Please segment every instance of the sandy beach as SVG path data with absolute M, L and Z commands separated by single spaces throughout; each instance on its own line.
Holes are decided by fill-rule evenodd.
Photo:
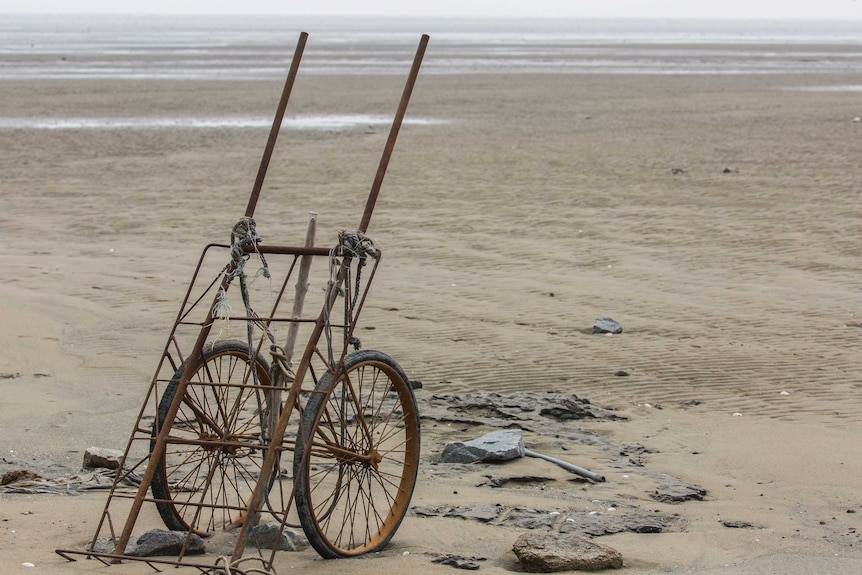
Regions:
M 548 391 L 575 394 L 624 419 L 571 422 L 596 440 L 577 443 L 533 431 L 524 442 L 608 477 L 605 484 L 572 483 L 565 471 L 533 458 L 448 472 L 438 456 L 447 441 L 472 439 L 491 428 L 423 420 L 423 455 L 413 505 L 487 504 L 611 513 L 626 506 L 678 516 L 678 528 L 660 533 L 620 533 L 596 538 L 622 552 L 625 573 L 858 573 L 862 568 L 861 442 L 862 246 L 860 94 L 857 74 L 811 74 L 723 75 L 420 75 L 407 115 L 437 121 L 403 126 L 368 234 L 386 250 L 362 323 L 363 346 L 389 352 L 422 387 L 416 393 L 422 403 L 441 393 Z M 5 271 L 0 287 L 0 470 L 31 468 L 48 479 L 75 475 L 86 447 L 124 448 L 200 249 L 209 242 L 225 242 L 244 209 L 266 140 L 266 128 L 19 129 L 0 129 L 0 263 Z M 301 244 L 308 211 L 320 212 L 318 243 L 332 243 L 339 228 L 356 228 L 387 134 L 387 125 L 331 130 L 285 130 L 279 140 L 256 214 L 259 232 L 270 243 Z M 0 81 L 1 115 L 18 118 L 212 117 L 251 114 L 272 117 L 282 82 L 93 80 Z M 333 565 L 310 550 L 278 555 L 278 573 L 449 573 L 453 567 L 433 564 L 426 551 L 485 557 L 479 570 L 491 574 L 520 571 L 511 543 L 525 530 L 506 524 L 410 514 L 385 552 Z M 5 573 L 149 573 L 143 563 L 106 567 L 92 561 L 66 562 L 54 548 L 80 548 L 91 538 L 105 501 L 104 490 L 76 495 L 0 494 L 0 569 Z M 288 114 L 393 114 L 404 76 L 299 76 Z M 671 504 L 650 498 L 662 474 L 705 488 L 705 500 Z M 480 485 L 487 473 L 550 475 L 548 483 Z M 592 335 L 593 320 L 609 315 L 624 327 L 620 335 Z M 621 452 L 635 443 L 645 448 L 636 462 L 621 462 Z M 157 511 L 145 506 L 139 527 L 159 527 Z

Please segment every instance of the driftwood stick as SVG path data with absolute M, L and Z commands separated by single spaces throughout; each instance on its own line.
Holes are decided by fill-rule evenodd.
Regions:
M 297 320 L 290 323 L 284 350 L 284 366 L 290 368 L 299 332 L 299 320 L 301 319 L 304 301 L 309 285 L 308 279 L 313 256 L 305 255 L 301 257 L 291 315 L 291 320 Z M 281 411 L 281 404 L 282 388 L 288 387 L 293 381 L 286 381 L 287 375 L 281 368 L 277 368 L 272 382 L 274 387 L 268 392 L 267 432 L 266 439 L 270 441 L 272 432 L 276 427 Z M 305 238 L 304 247 L 314 247 L 317 217 L 317 212 L 310 212 Z
M 291 319 L 296 320 L 301 319 L 305 297 L 309 287 L 308 279 L 313 256 L 308 255 L 304 255 L 301 259 L 295 291 L 295 296 L 291 315 Z M 299 327 L 299 323 L 295 321 L 289 325 L 286 343 L 284 348 L 288 366 L 292 363 L 292 359 L 294 352 L 298 335 Z M 315 239 L 318 212 L 310 212 L 304 247 L 313 247 Z

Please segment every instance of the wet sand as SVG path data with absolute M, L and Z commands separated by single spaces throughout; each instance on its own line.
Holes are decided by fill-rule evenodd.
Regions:
M 759 76 L 541 75 L 420 76 L 408 114 L 448 122 L 403 127 L 369 232 L 386 252 L 363 319 L 363 344 L 390 353 L 423 387 L 417 394 L 531 390 L 573 393 L 628 419 L 572 423 L 613 445 L 640 444 L 649 449 L 640 466 L 617 466 L 619 457 L 586 442 L 562 451 L 553 437 L 531 434 L 524 439 L 546 452 L 608 476 L 605 484 L 572 486 L 565 472 L 534 459 L 511 462 L 490 472 L 554 475 L 552 484 L 477 488 L 486 469 L 447 475 L 435 463 L 445 441 L 470 439 L 481 431 L 426 420 L 416 505 L 489 503 L 584 510 L 613 501 L 681 515 L 683 530 L 656 534 L 623 533 L 599 538 L 622 552 L 629 573 L 856 573 L 862 566 L 859 539 L 862 401 L 858 357 L 862 340 L 859 263 L 862 252 L 859 199 L 862 115 L 858 92 L 799 89 L 857 84 L 854 75 Z M 77 473 L 83 450 L 92 445 L 123 449 L 200 249 L 208 242 L 224 242 L 245 207 L 266 138 L 266 129 L 21 129 L 4 129 L 0 138 L 2 305 L 0 379 L 0 471 L 26 466 L 52 478 Z M 301 243 L 308 211 L 320 212 L 319 241 L 333 241 L 338 228 L 356 228 L 387 135 L 384 126 L 338 131 L 285 131 L 279 141 L 257 214 L 259 232 L 272 243 Z M 10 117 L 127 117 L 272 115 L 281 83 L 91 81 L 2 81 L 3 114 Z M 5 572 L 65 573 L 119 570 L 88 562 L 66 563 L 52 549 L 80 546 L 91 537 L 104 503 L 104 491 L 79 495 L 0 495 L 0 564 Z M 346 562 L 351 572 L 450 572 L 423 554 L 426 550 L 487 557 L 480 570 L 497 574 L 519 569 L 510 548 L 522 529 L 455 519 L 410 517 L 384 553 Z M 300 76 L 288 114 L 393 114 L 403 78 Z M 652 501 L 658 472 L 705 487 L 707 499 L 674 505 Z M 279 555 L 277 570 L 325 573 L 334 568 L 311 551 Z M 620 336 L 591 335 L 594 319 L 610 315 L 625 328 Z M 140 526 L 158 527 L 158 514 L 145 507 Z M 146 565 L 126 565 L 122 573 L 150 572 Z M 724 520 L 748 522 L 752 528 L 725 528 Z

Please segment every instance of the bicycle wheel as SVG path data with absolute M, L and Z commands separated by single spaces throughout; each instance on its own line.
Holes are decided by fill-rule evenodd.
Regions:
M 301 438 L 297 439 L 294 460 L 295 499 L 301 525 L 311 545 L 325 558 L 347 557 L 380 550 L 390 541 L 405 515 L 415 486 L 420 454 L 420 423 L 414 395 L 406 375 L 392 358 L 378 351 L 363 350 L 346 355 L 343 369 L 335 375 L 327 372 L 321 379 L 302 413 Z
M 266 453 L 261 436 L 261 410 L 266 404 L 266 392 L 254 388 L 247 344 L 237 341 L 222 341 L 206 347 L 190 378 L 188 387 L 172 424 L 165 454 L 157 466 L 151 484 L 151 488 L 159 513 L 167 527 L 172 530 L 192 531 L 204 536 L 225 528 L 238 526 L 261 471 Z M 158 418 L 152 427 L 153 438 L 159 433 L 158 422 L 164 421 L 184 370 L 185 362 L 178 370 L 164 391 L 158 407 Z M 269 366 L 259 355 L 255 360 L 258 384 L 270 385 Z M 216 445 L 207 441 L 230 443 Z M 156 443 L 152 440 L 150 451 Z

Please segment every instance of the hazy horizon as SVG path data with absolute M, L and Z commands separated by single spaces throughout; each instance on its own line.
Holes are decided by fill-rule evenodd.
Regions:
M 712 3 L 705 5 L 687 0 L 609 0 L 599 3 L 588 0 L 537 0 L 527 3 L 516 0 L 445 0 L 406 2 L 391 0 L 367 0 L 358 8 L 356 3 L 348 0 L 318 0 L 310 10 L 307 3 L 287 0 L 245 0 L 241 2 L 224 0 L 125 0 L 121 3 L 108 0 L 81 0 L 74 2 L 63 0 L 29 0 L 25 5 L 17 0 L 0 0 L 0 13 L 39 14 L 89 14 L 242 15 L 360 16 L 499 18 L 620 18 L 780 20 L 862 20 L 862 3 L 854 0 L 822 0 L 818 2 L 766 0 L 755 2 L 748 0 L 726 0 L 720 4 Z

